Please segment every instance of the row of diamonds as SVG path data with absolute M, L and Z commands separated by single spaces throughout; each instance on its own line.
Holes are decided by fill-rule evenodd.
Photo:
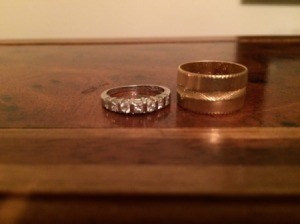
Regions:
M 105 108 L 115 112 L 126 113 L 133 113 L 131 114 L 139 113 L 143 113 L 152 112 L 156 110 L 160 109 L 170 104 L 170 96 L 168 95 L 158 95 L 160 96 L 146 98 L 144 97 L 137 99 L 128 99 L 111 97 L 107 97 L 104 101 L 104 106 Z

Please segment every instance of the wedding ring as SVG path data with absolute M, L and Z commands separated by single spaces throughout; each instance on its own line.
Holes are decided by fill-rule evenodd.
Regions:
M 131 85 L 127 86 L 123 86 L 109 89 L 102 92 L 101 97 L 103 107 L 111 111 L 119 113 L 132 114 L 141 114 L 153 112 L 162 109 L 170 104 L 170 91 L 167 87 L 155 85 Z
M 177 101 L 180 106 L 191 111 L 206 114 L 225 114 L 233 112 L 239 109 L 243 106 L 248 78 L 248 69 L 244 66 L 240 64 L 232 62 L 216 61 L 198 61 L 183 64 L 178 67 L 177 86 Z

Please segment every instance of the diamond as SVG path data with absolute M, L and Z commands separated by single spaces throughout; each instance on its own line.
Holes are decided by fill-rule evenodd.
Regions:
M 155 99 L 149 98 L 147 100 L 147 112 L 151 112 L 155 111 L 156 107 L 156 103 Z
M 159 109 L 163 108 L 164 104 L 164 99 L 161 97 L 157 97 L 158 106 L 158 110 Z
M 110 102 L 111 102 L 111 110 L 115 112 L 119 111 L 118 110 L 118 100 L 116 98 L 112 98 Z
M 134 107 L 134 111 L 132 112 L 137 113 L 144 113 L 143 107 L 143 103 L 142 99 L 132 99 L 132 104 Z
M 167 95 L 165 97 L 165 106 L 169 105 L 170 103 L 170 97 L 171 96 Z
M 126 99 L 122 99 L 124 100 L 121 100 L 120 105 L 120 110 L 124 113 L 130 113 L 130 100 Z
M 104 99 L 103 100 L 103 106 L 107 109 L 109 109 L 109 100 L 110 99 L 106 98 Z

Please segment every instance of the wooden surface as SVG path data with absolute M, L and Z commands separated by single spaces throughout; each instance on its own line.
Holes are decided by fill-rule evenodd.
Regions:
M 0 42 L 0 223 L 81 223 L 85 222 L 122 223 L 219 223 L 283 223 L 300 222 L 300 37 L 241 37 L 239 38 L 146 40 L 96 41 L 47 42 L 43 41 L 4 41 Z M 229 115 L 213 116 L 195 114 L 178 107 L 176 103 L 176 78 L 178 65 L 186 62 L 205 59 L 226 60 L 242 63 L 249 68 L 249 79 L 245 105 L 241 111 Z M 155 84 L 168 86 L 172 92 L 172 102 L 170 107 L 148 115 L 133 116 L 111 113 L 101 107 L 99 94 L 107 88 L 128 84 Z

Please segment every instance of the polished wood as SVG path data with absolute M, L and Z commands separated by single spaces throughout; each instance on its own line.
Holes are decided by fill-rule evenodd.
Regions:
M 81 223 L 85 222 L 120 223 L 270 223 L 300 223 L 300 85 L 300 37 L 240 37 L 239 38 L 146 40 L 103 41 L 99 40 L 83 41 L 35 41 L 4 41 L 0 42 L 0 223 Z M 246 65 L 250 71 L 245 106 L 239 111 L 230 115 L 210 116 L 193 113 L 176 106 L 176 88 L 177 66 L 185 62 L 205 59 L 234 61 Z M 113 113 L 101 108 L 100 93 L 105 89 L 121 85 L 147 83 L 168 86 L 172 92 L 172 103 L 169 107 L 151 114 L 134 116 Z
M 1 101 L 0 108 L 0 128 L 33 128 L 100 127 L 220 127 L 267 126 L 300 126 L 300 117 L 298 112 L 300 108 L 298 97 L 300 93 L 298 86 L 300 76 L 298 75 L 300 64 L 298 60 L 299 43 L 289 42 L 279 42 L 253 43 L 246 40 L 227 42 L 175 43 L 157 44 L 127 44 L 109 45 L 105 44 L 85 45 L 53 45 L 49 46 L 31 45 L 20 46 L 2 45 L 0 53 L 0 81 L 1 85 L 0 94 Z M 247 66 L 249 70 L 249 82 L 247 87 L 246 102 L 241 112 L 232 114 L 227 116 L 217 117 L 194 114 L 176 106 L 176 83 L 177 67 L 180 63 L 202 59 L 209 59 L 235 61 L 239 62 Z M 109 113 L 101 107 L 99 96 L 102 91 L 108 88 L 122 85 L 144 83 L 158 84 L 170 87 L 173 95 L 170 109 L 144 116 L 130 116 L 125 119 L 123 115 Z

